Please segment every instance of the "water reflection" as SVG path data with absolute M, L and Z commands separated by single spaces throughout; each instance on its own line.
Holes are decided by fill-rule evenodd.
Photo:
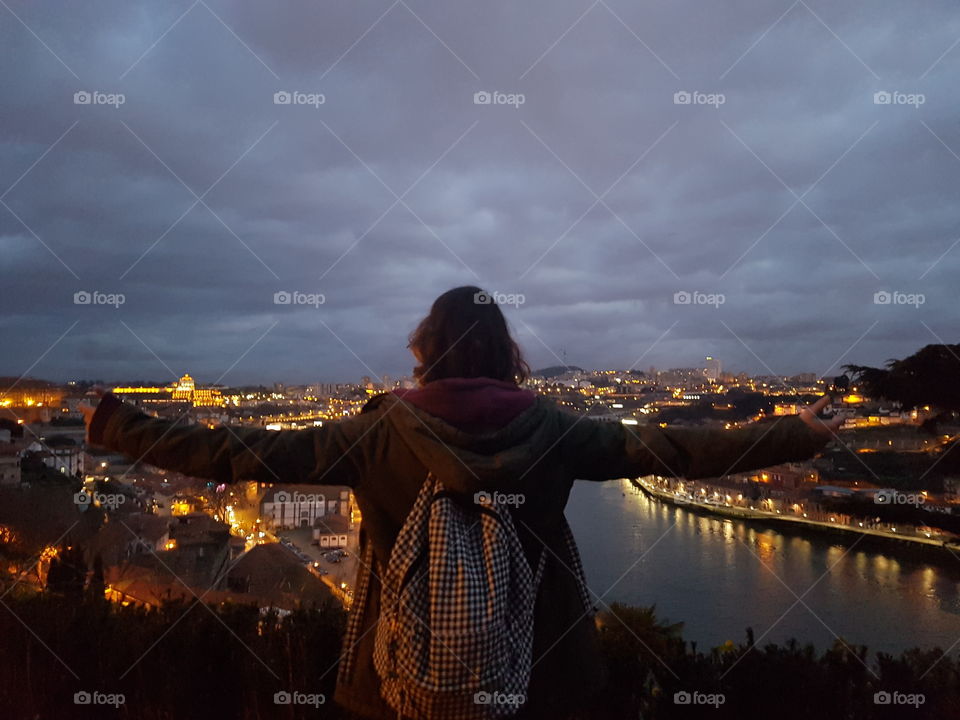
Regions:
M 579 542 L 591 588 L 600 595 L 613 586 L 605 600 L 657 606 L 660 616 L 685 623 L 685 637 L 707 648 L 728 640 L 742 641 L 748 625 L 768 641 L 782 642 L 792 636 L 823 648 L 833 643 L 835 633 L 850 642 L 893 653 L 912 646 L 949 648 L 960 636 L 960 561 L 939 563 L 891 555 L 819 536 L 788 534 L 727 519 L 701 515 L 653 501 L 626 483 L 577 483 L 566 512 Z

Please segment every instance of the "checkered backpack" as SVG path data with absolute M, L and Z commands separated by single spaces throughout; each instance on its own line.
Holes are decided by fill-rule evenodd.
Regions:
M 466 500 L 451 493 L 431 474 L 426 480 L 411 511 L 399 533 L 382 578 L 381 608 L 373 655 L 384 699 L 400 716 L 421 720 L 489 720 L 514 715 L 524 703 L 531 670 L 534 605 L 547 551 L 542 552 L 537 569 L 529 567 L 508 508 L 497 502 L 497 495 L 480 494 Z

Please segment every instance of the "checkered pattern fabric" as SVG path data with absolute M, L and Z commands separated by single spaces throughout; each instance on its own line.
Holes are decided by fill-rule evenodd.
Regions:
M 384 574 L 380 618 L 374 646 L 374 664 L 381 679 L 381 695 L 400 715 L 418 720 L 485 720 L 507 717 L 519 711 L 525 702 L 531 667 L 534 604 L 547 553 L 543 552 L 536 570 L 529 567 L 509 510 L 494 499 L 482 505 L 452 495 L 430 474 L 397 538 Z
M 370 583 L 373 572 L 375 560 L 372 541 L 365 537 L 361 529 L 361 545 L 362 551 L 357 576 L 357 583 L 354 596 L 348 616 L 346 629 L 342 645 L 344 649 L 339 663 L 337 684 L 349 684 L 356 665 L 361 634 L 364 611 L 367 606 Z
M 575 577 L 585 612 L 592 616 L 596 610 L 591 600 L 581 559 L 576 542 L 565 516 L 561 516 L 561 527 L 564 543 L 569 559 L 569 569 Z

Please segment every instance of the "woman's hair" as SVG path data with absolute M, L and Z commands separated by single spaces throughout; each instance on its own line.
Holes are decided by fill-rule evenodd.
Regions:
M 511 336 L 503 314 L 491 295 L 474 286 L 463 286 L 445 292 L 435 300 L 429 313 L 410 335 L 408 347 L 413 351 L 419 363 L 412 372 L 421 385 L 440 379 L 455 377 L 486 377 L 520 384 L 530 375 L 530 368 L 524 360 L 518 346 Z

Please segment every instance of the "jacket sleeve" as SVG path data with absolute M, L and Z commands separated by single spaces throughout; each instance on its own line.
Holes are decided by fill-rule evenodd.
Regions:
M 657 426 L 630 427 L 617 423 L 599 422 L 562 412 L 561 426 L 563 450 L 578 479 L 601 480 L 654 474 L 695 479 L 714 477 L 766 467 L 785 462 L 806 460 L 816 454 L 829 441 L 816 433 L 797 416 L 788 416 L 731 430 L 712 428 L 661 428 Z
M 355 487 L 364 473 L 367 442 L 377 429 L 378 413 L 364 414 L 311 429 L 274 431 L 258 428 L 223 426 L 214 429 L 151 417 L 107 394 L 101 402 L 90 425 L 90 442 L 158 467 L 224 483 L 246 480 L 273 483 L 319 483 Z

